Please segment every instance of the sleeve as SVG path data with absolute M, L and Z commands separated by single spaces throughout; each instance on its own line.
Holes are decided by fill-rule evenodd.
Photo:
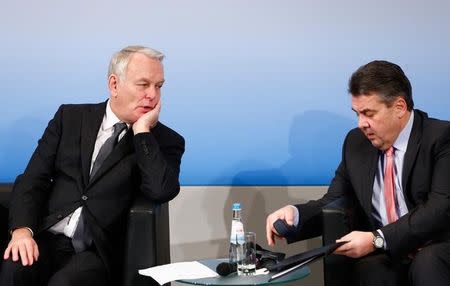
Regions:
M 181 159 L 184 152 L 185 144 L 184 138 L 174 132 L 170 133 L 163 137 L 156 138 L 152 132 L 135 134 L 134 139 L 134 144 L 136 152 L 136 157 L 140 178 L 140 189 L 143 194 L 152 201 L 161 202 L 166 202 L 172 199 L 178 194 L 180 189 L 179 178 Z
M 61 106 L 47 126 L 23 174 L 19 175 L 16 180 L 13 188 L 11 202 L 9 220 L 10 231 L 20 227 L 27 227 L 34 231 L 38 228 L 51 184 L 55 168 L 55 160 L 60 140 L 61 130 L 61 123 L 64 106 Z

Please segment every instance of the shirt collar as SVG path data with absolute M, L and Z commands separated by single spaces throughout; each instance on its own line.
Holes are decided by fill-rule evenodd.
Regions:
M 115 115 L 110 106 L 110 101 L 108 100 L 106 108 L 106 111 L 102 127 L 103 130 L 107 130 L 111 128 L 117 123 L 121 122 L 121 120 Z M 128 128 L 128 123 L 127 126 Z
M 412 126 L 414 121 L 414 111 L 412 111 L 408 121 L 407 123 L 400 133 L 396 141 L 394 142 L 393 147 L 397 150 L 399 150 L 403 152 L 406 152 L 409 138 L 412 130 Z

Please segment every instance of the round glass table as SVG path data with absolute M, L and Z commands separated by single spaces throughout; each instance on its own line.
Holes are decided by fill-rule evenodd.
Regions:
M 248 285 L 276 285 L 283 284 L 301 279 L 309 275 L 310 271 L 309 267 L 304 266 L 290 273 L 271 281 L 268 280 L 276 273 L 270 273 L 261 275 L 249 276 L 238 276 L 236 272 L 233 273 L 227 276 L 220 276 L 208 278 L 194 279 L 187 279 L 177 280 L 177 282 L 188 284 L 197 285 L 208 285 L 212 286 L 233 285 L 247 286 Z M 229 259 L 209 259 L 207 260 L 202 260 L 198 261 L 211 269 L 215 271 L 218 264 L 222 262 L 227 262 Z

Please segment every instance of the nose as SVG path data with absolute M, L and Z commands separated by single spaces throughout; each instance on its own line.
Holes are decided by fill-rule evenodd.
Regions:
M 361 130 L 362 129 L 369 127 L 369 125 L 367 121 L 363 116 L 359 116 L 358 119 L 358 126 Z
M 158 93 L 158 92 L 157 88 L 153 85 L 152 85 L 148 87 L 145 92 L 145 98 L 147 98 L 151 100 L 155 99 Z

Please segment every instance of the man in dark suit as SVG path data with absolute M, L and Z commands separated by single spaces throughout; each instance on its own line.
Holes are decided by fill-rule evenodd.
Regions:
M 294 206 L 289 205 L 276 211 L 268 216 L 266 222 L 267 241 L 271 246 L 275 243 L 274 239 L 278 234 L 273 226 L 274 220 L 283 219 L 289 224 L 297 227 L 297 240 L 321 235 L 321 210 L 327 204 L 342 197 L 352 198 L 363 211 L 362 219 L 368 229 L 350 232 L 338 241 L 349 241 L 337 249 L 334 253 L 356 258 L 353 271 L 350 275 L 354 276 L 357 285 L 398 285 L 411 283 L 413 285 L 448 285 L 450 278 L 450 122 L 430 118 L 422 111 L 413 109 L 411 84 L 399 66 L 385 61 L 373 61 L 359 68 L 352 76 L 349 82 L 349 91 L 352 96 L 352 108 L 358 118 L 358 128 L 349 131 L 343 145 L 342 160 L 327 192 L 321 199 Z
M 184 138 L 158 121 L 161 105 L 161 88 L 164 82 L 164 75 L 162 63 L 163 54 L 153 49 L 140 46 L 130 46 L 121 50 L 112 57 L 109 69 L 108 82 L 110 96 L 107 102 L 92 104 L 62 105 L 48 125 L 24 173 L 17 178 L 13 189 L 10 210 L 10 221 L 11 239 L 5 251 L 0 280 L 0 285 L 105 285 L 118 284 L 116 264 L 124 234 L 124 219 L 132 199 L 137 192 L 156 202 L 166 202 L 174 198 L 179 192 L 179 174 L 181 159 L 184 149 Z

